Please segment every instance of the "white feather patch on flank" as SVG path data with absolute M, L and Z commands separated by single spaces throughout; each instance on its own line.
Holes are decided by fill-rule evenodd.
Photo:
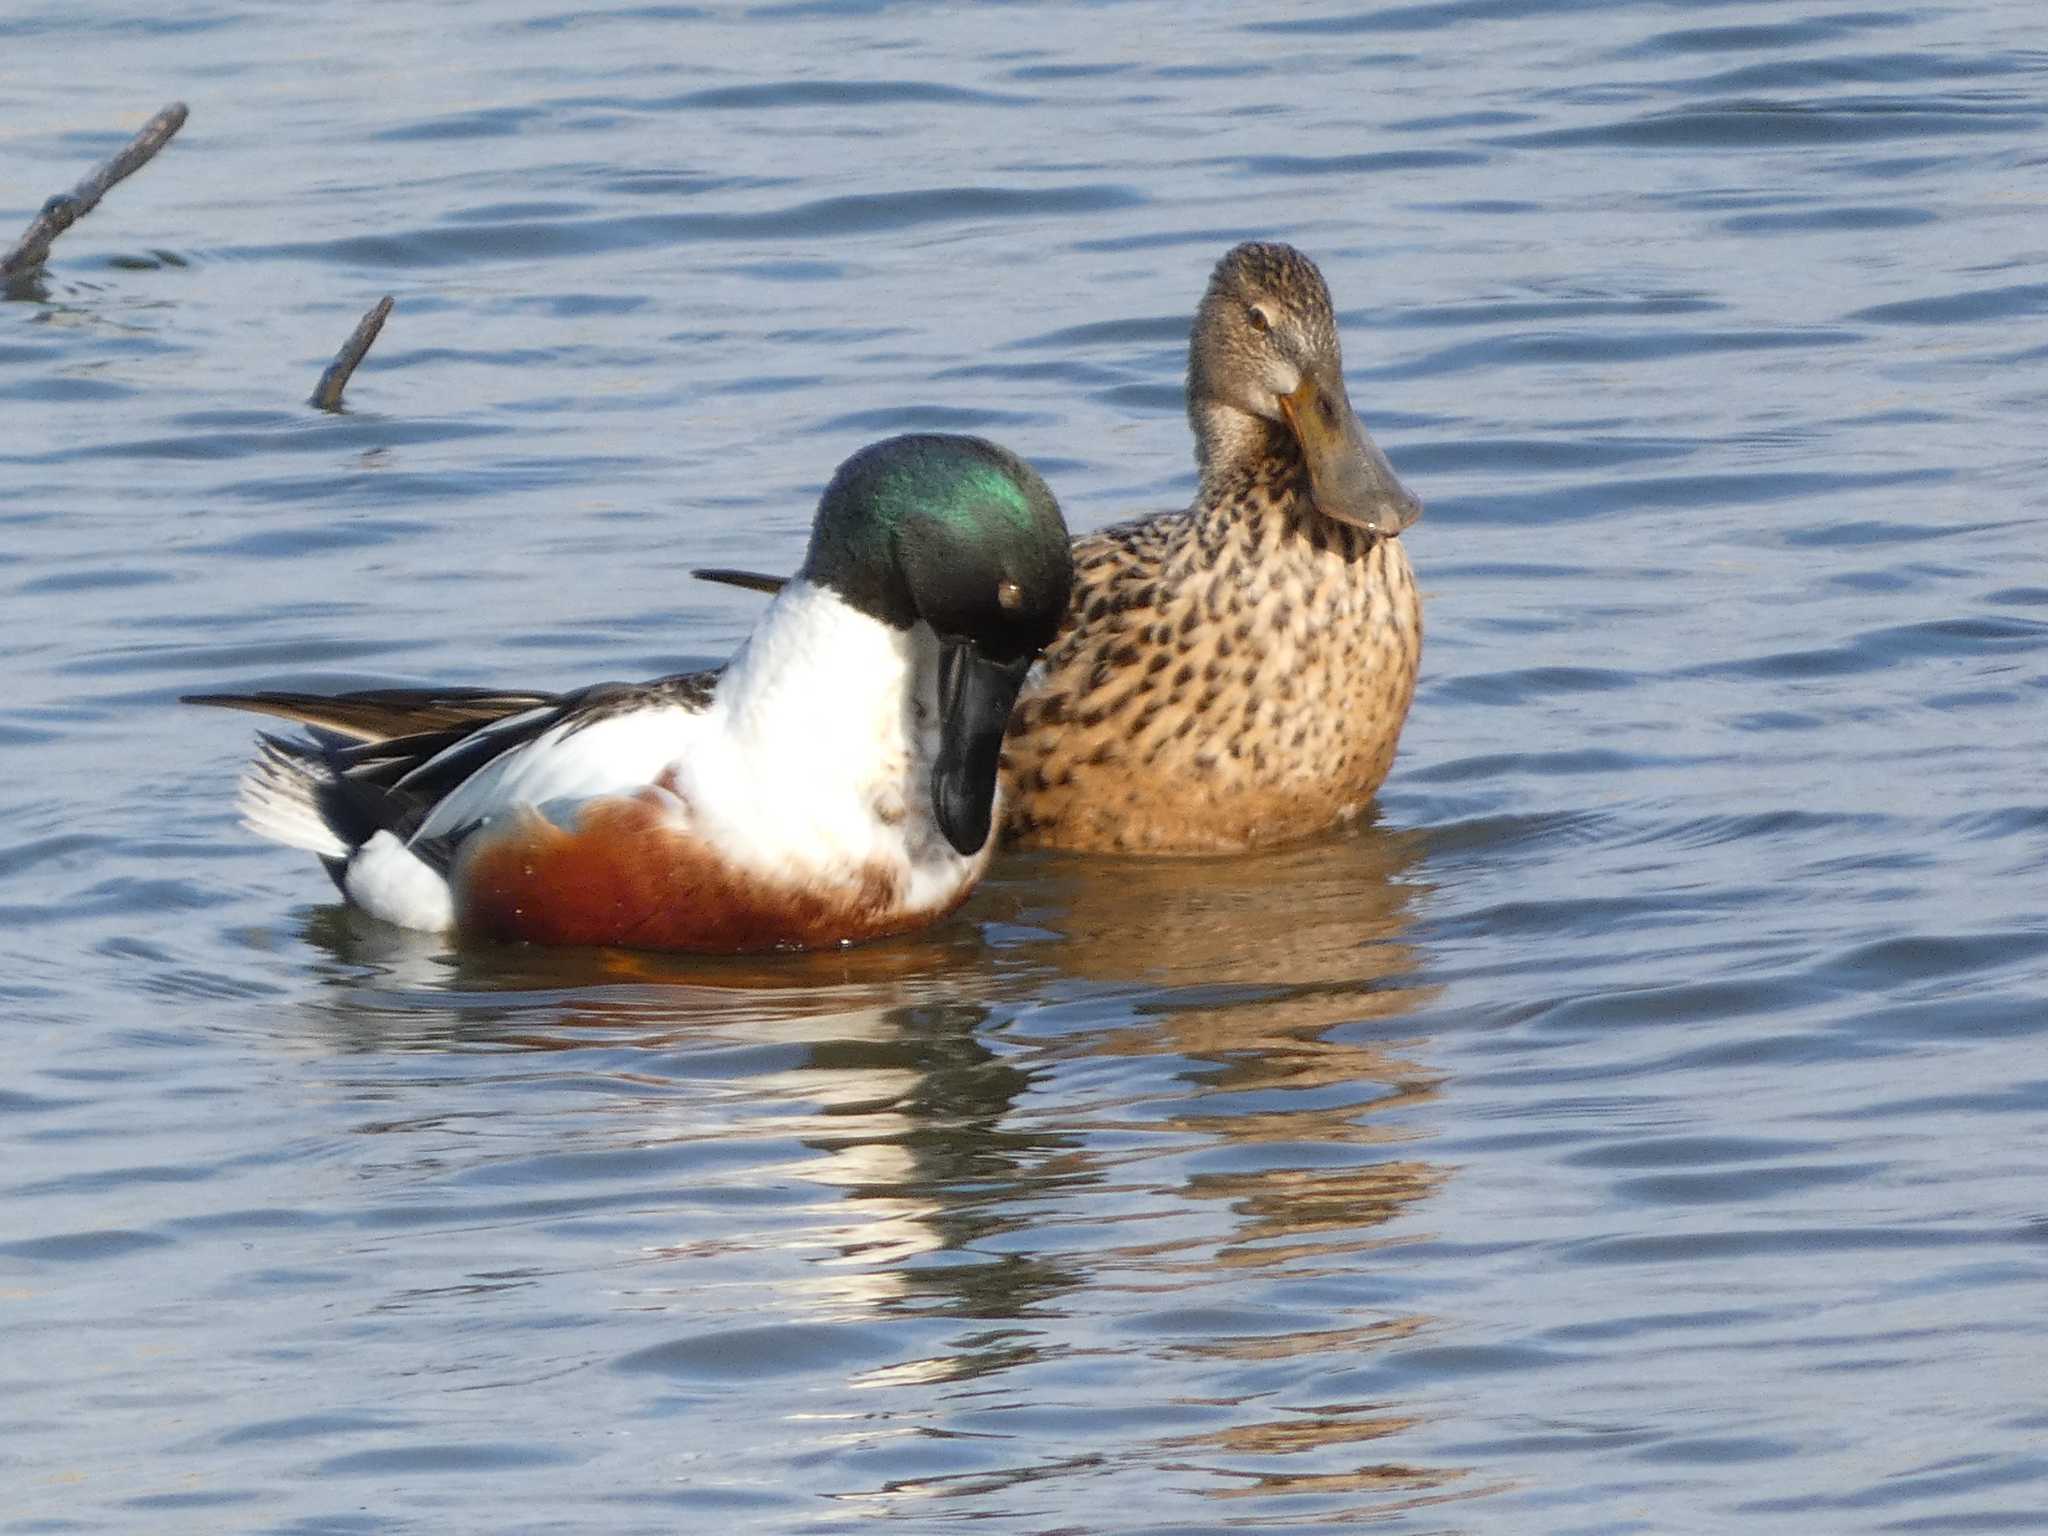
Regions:
M 327 858 L 346 858 L 351 851 L 325 820 L 317 805 L 317 790 L 329 777 L 325 768 L 265 743 L 239 783 L 237 804 L 244 826 L 262 837 Z
M 351 858 L 342 882 L 347 897 L 366 913 L 399 926 L 430 932 L 443 932 L 454 923 L 453 899 L 446 880 L 389 831 L 379 830 Z
M 573 718 L 492 760 L 434 804 L 416 836 L 443 836 L 525 805 L 566 804 L 645 788 L 688 752 L 705 731 L 703 711 L 661 704 L 584 723 Z

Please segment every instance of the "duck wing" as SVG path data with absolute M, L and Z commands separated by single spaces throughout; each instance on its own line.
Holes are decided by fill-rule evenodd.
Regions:
M 455 847 L 475 825 L 475 817 L 443 815 L 437 828 L 426 825 L 451 799 L 491 802 L 478 778 L 496 765 L 493 781 L 506 778 L 511 756 L 552 736 L 543 753 L 560 759 L 564 740 L 604 721 L 642 711 L 676 709 L 697 713 L 709 703 L 720 674 L 715 670 L 670 675 L 644 683 L 602 683 L 559 695 L 479 689 L 375 690 L 328 696 L 273 691 L 188 696 L 186 702 L 271 714 L 309 726 L 309 740 L 261 733 L 262 749 L 243 783 L 241 806 L 246 822 L 261 834 L 319 853 L 339 881 L 350 857 L 380 831 L 389 832 L 434 866 L 445 870 Z
M 287 719 L 357 740 L 375 742 L 430 733 L 474 729 L 532 709 L 553 705 L 567 696 L 534 692 L 512 692 L 480 688 L 445 688 L 437 689 L 378 689 L 331 695 L 268 690 L 248 692 L 184 695 L 179 702 L 249 711 Z

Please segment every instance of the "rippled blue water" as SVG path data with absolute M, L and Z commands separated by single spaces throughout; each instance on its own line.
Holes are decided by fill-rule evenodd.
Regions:
M 16 0 L 0 18 L 0 238 L 174 97 L 192 122 L 0 309 L 0 1531 L 839 1531 L 884 1524 L 1008 1531 L 1973 1532 L 2048 1528 L 2048 946 L 2043 708 L 2048 702 L 2048 53 L 2035 0 L 1953 6 L 1462 0 L 1407 4 L 562 6 Z M 172 705 L 190 688 L 424 680 L 569 685 L 723 654 L 758 600 L 689 581 L 692 564 L 788 565 L 830 467 L 863 441 L 911 426 L 984 431 L 1038 462 L 1081 527 L 1185 499 L 1193 476 L 1178 390 L 1187 320 L 1210 263 L 1244 235 L 1292 238 L 1323 261 L 1343 316 L 1353 397 L 1430 514 L 1408 537 L 1430 607 L 1424 684 L 1376 827 L 1263 857 L 1164 865 L 1012 857 L 956 923 L 849 955 L 725 964 L 579 955 L 452 956 L 339 912 L 312 863 L 237 832 L 228 802 L 247 726 Z M 354 318 L 385 290 L 399 308 L 336 418 L 302 402 Z

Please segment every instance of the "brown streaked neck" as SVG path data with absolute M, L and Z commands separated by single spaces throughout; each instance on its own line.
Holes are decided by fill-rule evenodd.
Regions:
M 1259 417 L 1215 399 L 1190 399 L 1188 412 L 1196 440 L 1197 461 L 1203 487 L 1240 479 L 1265 463 L 1301 464 L 1300 448 L 1284 424 Z
M 1196 434 L 1200 484 L 1196 505 L 1198 521 L 1225 525 L 1272 521 L 1287 525 L 1315 517 L 1305 463 L 1298 443 L 1285 426 L 1215 400 L 1190 400 L 1189 412 Z M 1267 495 L 1252 495 L 1253 487 L 1265 487 Z
M 1312 500 L 1308 469 L 1298 441 L 1284 424 L 1263 419 L 1216 401 L 1190 401 L 1189 414 L 1195 425 L 1201 480 L 1194 515 L 1204 543 L 1213 546 L 1244 537 L 1271 549 L 1299 540 L 1319 554 L 1329 551 L 1350 562 L 1364 557 L 1379 540 L 1374 534 L 1324 516 Z

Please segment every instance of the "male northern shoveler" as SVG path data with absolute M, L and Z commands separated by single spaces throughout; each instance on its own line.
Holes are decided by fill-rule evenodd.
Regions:
M 1187 392 L 1201 479 L 1191 508 L 1123 523 L 1075 541 L 1076 580 L 1067 621 L 1012 718 L 1004 754 L 1010 789 L 1004 824 L 1008 839 L 1023 845 L 1126 852 L 1234 851 L 1312 833 L 1356 815 L 1386 776 L 1413 693 L 1421 648 L 1421 605 L 1399 534 L 1422 510 L 1361 426 L 1347 399 L 1335 320 L 1325 280 L 1311 259 L 1285 244 L 1245 243 L 1216 266 L 1193 325 Z
M 195 696 L 191 701 L 281 715 L 312 728 L 308 742 L 269 737 L 243 782 L 239 806 L 253 831 L 320 855 L 344 895 L 368 913 L 404 926 L 486 940 L 731 952 L 831 944 L 902 932 L 938 919 L 966 898 L 990 859 L 1001 735 L 1027 668 L 1057 629 L 1073 576 L 1066 530 L 1054 498 L 1036 473 L 1009 452 L 976 438 L 923 435 L 873 444 L 842 464 L 822 497 L 804 564 L 724 670 L 555 695 L 477 690 L 379 690 L 328 697 L 272 692 Z

